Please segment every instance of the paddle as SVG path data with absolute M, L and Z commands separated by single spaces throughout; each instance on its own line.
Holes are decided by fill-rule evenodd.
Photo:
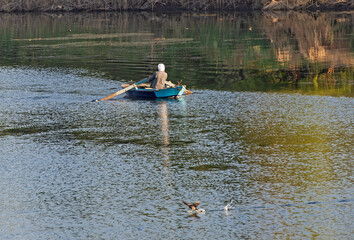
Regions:
M 184 92 L 187 94 L 192 94 L 193 92 L 186 89 L 185 90 Z
M 135 87 L 148 81 L 148 78 L 144 78 L 146 79 L 143 79 L 136 83 L 129 86 L 114 93 L 106 97 L 99 100 L 93 100 L 96 101 L 101 101 L 108 100 L 116 96 L 126 92 L 127 91 Z

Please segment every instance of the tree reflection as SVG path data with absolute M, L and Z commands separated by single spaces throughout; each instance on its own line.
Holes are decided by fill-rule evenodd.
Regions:
M 169 79 L 176 81 L 182 79 L 184 84 L 200 88 L 245 91 L 270 91 L 279 90 L 314 91 L 318 93 L 341 95 L 351 95 L 354 63 L 353 50 L 353 13 L 323 13 L 266 12 L 246 14 L 241 13 L 193 14 L 173 14 L 117 13 L 83 14 L 1 15 L 0 38 L 1 55 L 0 65 L 27 65 L 31 66 L 87 68 L 94 71 L 104 73 L 107 78 L 121 80 L 141 79 L 154 70 L 156 63 L 163 59 L 169 68 Z
M 292 81 L 297 83 L 300 79 L 299 72 L 303 74 L 302 78 L 307 76 L 310 83 L 312 78 L 316 90 L 320 86 L 327 88 L 330 87 L 334 88 L 337 81 L 342 82 L 351 79 L 345 79 L 337 73 L 349 71 L 349 73 L 354 65 L 354 58 L 347 47 L 351 45 L 347 43 L 349 39 L 344 37 L 352 32 L 337 23 L 346 23 L 350 21 L 350 15 L 339 15 L 332 18 L 324 14 L 289 13 L 291 14 L 273 13 L 271 14 L 266 14 L 265 17 L 268 21 L 264 21 L 264 28 L 267 35 L 272 42 L 277 61 L 287 67 L 288 71 L 293 72 L 293 77 Z M 305 66 L 306 62 L 310 63 L 313 67 L 309 69 Z

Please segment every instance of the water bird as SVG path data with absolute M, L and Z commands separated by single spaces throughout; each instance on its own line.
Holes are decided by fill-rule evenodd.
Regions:
M 198 210 L 197 207 L 198 207 L 200 203 L 201 202 L 197 201 L 194 203 L 193 204 L 189 203 L 186 202 L 182 200 L 183 203 L 191 209 L 191 210 L 187 212 L 201 212 L 201 210 L 205 212 L 205 210 L 203 209 Z
M 206 210 L 201 208 L 197 210 L 197 213 L 205 213 Z
M 230 203 L 227 204 L 224 208 L 225 211 L 229 211 L 230 208 L 233 201 L 232 199 L 230 202 Z

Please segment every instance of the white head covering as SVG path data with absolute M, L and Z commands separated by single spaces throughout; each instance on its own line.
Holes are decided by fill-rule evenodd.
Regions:
M 159 64 L 158 65 L 158 71 L 165 71 L 165 65 L 161 63 Z

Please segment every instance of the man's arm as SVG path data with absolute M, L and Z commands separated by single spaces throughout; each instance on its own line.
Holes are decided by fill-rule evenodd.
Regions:
M 152 75 L 148 77 L 148 82 L 152 82 L 156 77 L 156 73 L 152 74 Z

